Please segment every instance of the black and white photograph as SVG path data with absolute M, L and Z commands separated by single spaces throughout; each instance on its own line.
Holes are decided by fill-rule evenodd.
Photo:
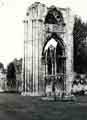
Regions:
M 87 11 L 87 1 L 85 0 L 40 0 L 0 0 L 0 120 L 87 120 Z

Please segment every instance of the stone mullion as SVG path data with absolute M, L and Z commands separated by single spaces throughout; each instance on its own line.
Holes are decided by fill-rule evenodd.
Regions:
M 46 57 L 45 55 L 46 62 L 45 73 L 47 77 L 47 50 L 46 52 Z
M 50 51 L 51 55 L 51 59 L 52 69 L 52 75 L 54 75 L 54 69 L 53 58 L 52 53 L 53 55 L 53 50 Z
M 54 49 L 53 51 L 53 75 L 55 75 L 55 71 L 54 73 L 55 70 L 54 61 Z
M 54 56 L 55 58 L 54 58 L 55 70 L 55 76 L 56 74 L 56 64 L 57 66 L 56 62 L 56 49 L 55 47 Z
M 66 76 L 66 61 L 65 54 L 62 55 L 64 55 L 63 62 L 63 82 L 64 80 L 63 85 L 63 89 L 65 92 L 66 88 L 66 82 L 65 84 L 66 80 L 65 82 Z

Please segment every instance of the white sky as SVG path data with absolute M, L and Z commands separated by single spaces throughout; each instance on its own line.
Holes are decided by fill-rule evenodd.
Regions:
M 46 4 L 47 6 L 54 5 L 61 7 L 70 7 L 74 12 L 76 14 L 82 17 L 82 19 L 86 21 L 87 17 L 87 4 L 86 0 L 0 0 L 0 62 L 2 62 L 5 66 L 16 57 L 17 58 L 19 59 L 20 58 L 23 56 L 23 47 L 24 33 L 23 22 L 22 22 L 26 13 L 27 7 L 31 5 L 33 3 L 37 1 L 38 2 L 40 2 Z
M 55 39 L 52 38 L 50 41 L 49 40 L 45 48 L 46 51 L 49 47 L 50 46 L 52 45 L 55 49 L 57 45 L 57 41 L 56 43 Z

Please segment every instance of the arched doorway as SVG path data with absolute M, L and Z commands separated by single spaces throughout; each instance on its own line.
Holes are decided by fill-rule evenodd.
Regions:
M 63 40 L 59 38 L 56 34 L 52 34 L 52 35 L 45 43 L 43 49 L 43 54 L 45 69 L 45 75 L 44 80 L 45 78 L 45 90 L 46 94 L 48 93 L 52 94 L 54 91 L 55 88 L 56 94 L 60 94 L 63 90 L 64 92 L 65 86 L 65 70 L 66 72 L 65 67 L 66 69 L 65 62 L 66 59 L 65 54 L 65 47 L 62 41 Z
M 13 62 L 12 62 L 8 64 L 7 69 L 7 77 L 6 75 L 7 80 L 6 91 L 13 92 L 17 92 L 17 87 L 16 74 L 16 68 Z

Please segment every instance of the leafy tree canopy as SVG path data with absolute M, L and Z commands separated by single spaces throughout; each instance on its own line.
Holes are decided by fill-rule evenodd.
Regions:
M 82 22 L 81 18 L 75 17 L 74 29 L 73 30 L 74 45 L 74 68 L 75 72 L 82 73 L 86 73 L 87 71 L 87 23 Z

